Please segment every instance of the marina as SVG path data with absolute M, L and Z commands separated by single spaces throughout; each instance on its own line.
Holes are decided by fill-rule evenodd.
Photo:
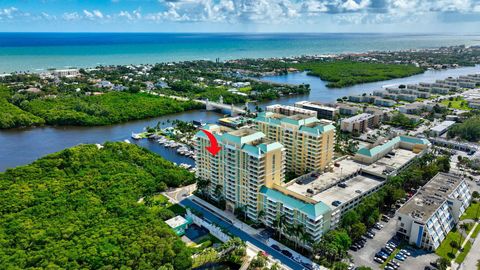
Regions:
M 136 139 L 131 136 L 139 134 L 135 133 L 141 131 L 148 126 L 154 126 L 161 122 L 161 128 L 171 127 L 174 120 L 181 120 L 190 123 L 194 121 L 201 123 L 215 123 L 229 112 L 206 111 L 201 109 L 190 111 L 153 118 L 106 126 L 86 127 L 44 127 L 21 129 L 4 130 L 0 132 L 0 143 L 2 147 L 0 154 L 0 171 L 5 171 L 6 169 L 30 163 L 38 158 L 57 151 L 80 144 L 89 143 L 102 143 L 106 141 L 123 141 L 128 139 L 131 143 L 139 145 L 148 149 L 177 164 L 184 164 L 195 165 L 192 157 L 180 154 L 177 148 L 168 147 L 164 144 L 160 144 L 157 140 L 141 139 Z M 476 73 L 480 72 L 480 66 L 468 67 L 436 71 L 430 69 L 424 73 L 406 78 L 363 84 L 347 87 L 330 89 L 325 86 L 325 82 L 316 77 L 309 76 L 304 73 L 292 73 L 284 75 L 266 77 L 262 79 L 285 83 L 309 83 L 312 89 L 308 95 L 289 96 L 266 102 L 254 104 L 249 104 L 251 110 L 258 106 L 262 108 L 276 103 L 291 104 L 303 100 L 326 102 L 332 102 L 344 96 L 361 94 L 365 92 L 369 93 L 386 86 L 404 83 L 432 82 L 438 79 L 444 79 L 450 76 L 455 77 L 461 75 Z

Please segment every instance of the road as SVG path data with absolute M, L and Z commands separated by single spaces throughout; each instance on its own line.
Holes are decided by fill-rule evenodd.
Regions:
M 210 212 L 202 206 L 194 202 L 190 198 L 186 198 L 179 202 L 183 206 L 188 207 L 202 213 L 204 218 L 213 223 L 227 230 L 234 235 L 245 241 L 249 242 L 260 249 L 266 252 L 270 255 L 275 259 L 279 261 L 283 264 L 294 270 L 302 270 L 305 268 L 293 260 L 289 258 L 265 244 L 261 241 L 249 234 L 232 225 L 232 224 Z
M 477 269 L 477 262 L 480 261 L 480 252 L 478 252 L 480 249 L 480 241 L 477 237 L 474 241 L 471 250 L 467 256 L 466 257 L 464 261 L 461 265 L 459 269 L 464 270 Z

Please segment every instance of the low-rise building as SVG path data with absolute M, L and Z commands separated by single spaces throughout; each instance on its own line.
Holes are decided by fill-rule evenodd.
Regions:
M 334 120 L 339 111 L 336 107 L 329 106 L 322 104 L 318 102 L 302 101 L 295 103 L 295 106 L 301 108 L 317 112 L 316 118 L 323 119 Z
M 361 108 L 359 107 L 348 105 L 347 104 L 337 103 L 338 109 L 340 114 L 343 115 L 355 115 L 361 111 Z
M 378 106 L 389 107 L 391 107 L 395 105 L 396 103 L 395 101 L 390 99 L 377 98 L 374 100 L 374 104 Z
M 380 121 L 380 117 L 377 115 L 366 113 L 361 113 L 363 114 L 356 115 L 352 117 L 344 119 L 341 122 L 341 130 L 346 132 L 357 133 L 361 133 L 366 131 L 379 125 Z
M 453 121 L 446 120 L 437 125 L 429 130 L 431 131 L 429 132 L 431 136 L 435 136 L 438 137 L 446 133 L 446 132 L 457 122 Z
M 289 116 L 300 114 L 315 117 L 317 117 L 317 111 L 314 110 L 306 109 L 299 107 L 290 106 L 286 105 L 276 104 L 274 105 L 270 105 L 266 107 L 266 111 L 284 115 Z
M 397 223 L 397 230 L 409 243 L 431 251 L 436 250 L 447 235 L 459 220 L 460 216 L 464 213 L 470 202 L 471 196 L 468 185 L 462 177 L 458 175 L 443 173 L 439 173 L 428 182 L 428 183 L 418 190 L 416 194 L 405 204 L 397 211 L 398 218 Z
M 82 74 L 80 72 L 78 69 L 62 69 L 60 70 L 54 70 L 52 71 L 52 75 L 59 77 L 76 77 Z
M 369 147 L 364 147 L 359 149 L 356 154 L 354 158 L 357 161 L 367 164 L 371 164 L 386 156 L 390 158 L 397 154 L 391 151 L 399 148 L 407 150 L 417 154 L 422 152 L 431 146 L 430 142 L 428 140 L 420 138 L 402 135 L 394 138 L 385 142 L 379 142 Z

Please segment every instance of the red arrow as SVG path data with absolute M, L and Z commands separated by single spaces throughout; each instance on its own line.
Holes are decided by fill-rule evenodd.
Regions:
M 210 142 L 210 146 L 205 147 L 207 151 L 209 151 L 214 157 L 221 149 L 222 148 L 218 146 L 218 144 L 217 140 L 214 135 L 210 132 L 202 129 L 201 131 L 203 131 L 207 136 Z

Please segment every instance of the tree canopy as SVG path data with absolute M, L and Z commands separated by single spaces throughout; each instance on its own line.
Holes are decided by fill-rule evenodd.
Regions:
M 68 269 L 156 269 L 170 265 L 175 269 L 188 269 L 191 265 L 191 254 L 179 237 L 163 222 L 156 209 L 137 202 L 141 197 L 161 191 L 168 186 L 177 186 L 192 183 L 195 177 L 189 172 L 138 146 L 122 143 L 106 143 L 101 150 L 93 145 L 80 145 L 42 158 L 29 165 L 9 169 L 4 173 L 0 173 L 0 196 L 2 200 L 0 207 L 0 265 L 5 269 L 63 268 Z

